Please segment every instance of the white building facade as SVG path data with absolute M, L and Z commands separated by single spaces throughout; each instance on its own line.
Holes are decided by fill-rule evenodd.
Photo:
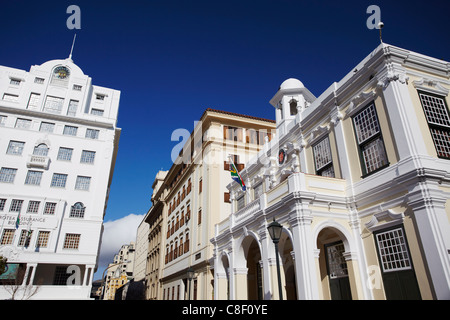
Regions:
M 316 99 L 298 79 L 285 80 L 270 102 L 276 108 L 277 136 L 240 172 L 248 188 L 244 193 L 236 182 L 228 184 L 232 201 L 232 214 L 216 225 L 215 237 L 210 240 L 214 245 L 214 286 L 216 299 L 278 299 L 280 295 L 277 277 L 275 248 L 266 227 L 275 219 L 284 228 L 278 244 L 283 299 L 450 299 L 450 158 L 449 63 L 387 44 L 381 44 L 340 81 L 334 83 Z
M 93 274 L 96 269 L 105 213 L 118 147 L 121 130 L 116 127 L 120 95 L 120 91 L 93 85 L 92 79 L 69 59 L 53 60 L 34 66 L 28 71 L 0 66 L 0 255 L 6 257 L 10 267 L 16 271 L 6 280 L 24 290 L 29 287 L 38 288 L 32 298 L 43 299 L 89 299 Z M 7 286 L 0 284 L 0 298 L 10 298 Z

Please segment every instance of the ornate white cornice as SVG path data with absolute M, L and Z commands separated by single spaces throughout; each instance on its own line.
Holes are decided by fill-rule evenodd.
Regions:
M 371 220 L 364 225 L 372 232 L 377 230 L 386 228 L 391 226 L 396 225 L 403 223 L 404 215 L 403 213 L 396 213 L 394 212 L 390 209 L 388 209 L 373 215 Z M 389 221 L 382 223 L 380 223 L 381 220 L 385 220 L 385 219 L 389 220 Z
M 367 92 L 361 92 L 357 95 L 352 98 L 349 106 L 345 113 L 345 117 L 348 117 L 352 115 L 357 112 L 360 108 L 364 106 L 372 100 L 373 100 L 376 94 L 376 90 L 374 89 Z
M 406 74 L 406 72 L 404 71 L 399 71 L 389 70 L 386 75 L 381 77 L 378 81 L 377 83 L 377 87 L 384 90 L 392 81 L 397 81 L 403 84 L 408 84 L 409 78 Z
M 426 91 L 432 93 L 446 96 L 449 94 L 450 90 L 442 85 L 439 81 L 432 79 L 423 77 L 419 80 L 416 80 L 412 82 L 413 86 L 418 90 Z

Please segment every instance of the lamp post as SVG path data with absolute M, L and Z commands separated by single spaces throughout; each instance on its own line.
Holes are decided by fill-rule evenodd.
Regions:
M 283 227 L 274 219 L 272 220 L 274 221 L 269 224 L 267 228 L 271 238 L 275 246 L 276 260 L 278 279 L 278 284 L 280 300 L 283 300 L 282 288 L 280 271 L 280 267 L 278 253 L 278 243 L 281 237 L 282 229 Z
M 195 276 L 195 272 L 190 266 L 187 271 L 187 278 L 189 282 L 188 289 L 188 300 L 190 300 L 191 285 L 191 281 L 194 277 Z

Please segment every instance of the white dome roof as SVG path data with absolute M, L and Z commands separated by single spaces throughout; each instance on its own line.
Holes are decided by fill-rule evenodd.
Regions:
M 82 70 L 77 65 L 73 63 L 72 59 L 67 58 L 69 59 L 57 59 L 48 61 L 39 66 L 39 67 L 43 69 L 47 69 L 49 71 L 53 70 L 54 67 L 61 65 L 67 66 L 70 70 L 72 75 L 83 76 L 84 74 Z
M 293 78 L 289 78 L 282 83 L 280 87 L 280 90 L 291 89 L 295 89 L 304 88 L 304 86 L 302 82 L 297 79 Z

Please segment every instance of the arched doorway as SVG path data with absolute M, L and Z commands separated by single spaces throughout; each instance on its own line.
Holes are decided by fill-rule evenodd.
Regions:
M 231 299 L 230 298 L 230 282 L 229 275 L 230 277 L 229 268 L 229 263 L 228 256 L 225 254 L 223 254 L 221 258 L 222 268 L 223 266 L 223 272 L 225 273 L 226 281 L 226 293 L 224 297 L 227 300 Z
M 317 238 L 317 247 L 320 251 L 319 259 L 320 275 L 324 300 L 325 299 L 336 300 L 348 300 L 352 299 L 349 275 L 345 253 L 348 248 L 346 248 L 346 240 L 343 234 L 338 230 L 328 226 L 320 231 Z
M 247 236 L 242 242 L 241 247 L 243 255 L 245 258 L 245 266 L 247 270 L 247 274 L 246 278 L 247 282 L 247 300 L 261 300 L 264 298 L 263 293 L 263 279 L 261 261 L 261 253 L 259 245 L 256 239 L 251 236 Z
M 279 244 L 280 256 L 283 268 L 282 268 L 284 276 L 284 289 L 283 296 L 288 300 L 297 300 L 297 294 L 294 257 L 292 256 L 293 250 L 293 245 L 291 239 L 286 232 L 283 232 Z

